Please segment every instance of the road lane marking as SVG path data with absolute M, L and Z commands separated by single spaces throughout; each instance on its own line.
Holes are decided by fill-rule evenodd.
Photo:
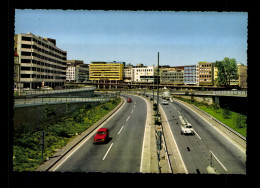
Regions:
M 201 138 L 195 130 L 193 129 L 195 133 L 199 138 L 200 140 Z
M 135 104 L 134 107 L 135 109 Z
M 119 135 L 124 126 L 122 126 L 122 127 L 118 133 Z
M 133 112 L 133 108 L 131 112 L 132 114 Z
M 112 143 L 104 156 L 102 160 L 104 160 L 106 157 L 111 148 L 113 144 L 114 143 Z
M 218 162 L 222 167 L 226 172 L 227 170 L 225 167 L 218 159 L 210 149 L 210 152 Z
M 128 121 L 130 117 L 129 115 L 126 121 Z

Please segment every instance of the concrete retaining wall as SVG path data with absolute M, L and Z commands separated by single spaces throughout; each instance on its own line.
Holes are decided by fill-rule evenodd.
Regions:
M 88 103 L 90 102 L 78 102 L 76 103 L 68 103 L 50 104 L 54 109 L 55 115 L 48 117 L 44 117 L 44 110 L 46 107 L 46 105 L 30 105 L 22 107 L 18 107 L 14 108 L 13 113 L 13 118 L 14 128 L 18 128 L 24 124 L 30 128 L 31 129 L 37 128 L 42 126 L 44 123 L 48 123 L 53 122 L 67 115 L 71 115 L 76 111 L 83 107 L 85 105 L 89 104 L 93 106 L 98 104 L 98 102 L 92 103 L 94 102 Z
M 208 97 L 209 96 L 201 97 L 194 96 L 194 100 L 198 102 L 208 103 L 206 104 L 210 105 L 214 103 L 213 97 L 210 96 Z M 177 95 L 175 96 L 187 99 L 191 99 L 193 97 L 189 96 L 181 95 Z

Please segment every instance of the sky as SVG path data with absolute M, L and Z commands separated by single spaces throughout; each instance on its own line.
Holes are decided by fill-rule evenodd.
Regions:
M 83 60 L 87 65 L 93 61 L 103 61 L 107 62 L 116 61 L 121 61 L 135 65 L 141 63 L 145 65 L 157 65 L 158 51 L 160 55 L 159 61 L 161 65 L 180 66 L 196 64 L 201 61 L 212 62 L 220 61 L 227 57 L 236 59 L 237 63 L 242 63 L 247 66 L 247 37 L 248 13 L 244 12 L 186 12 L 164 11 L 114 11 L 92 10 L 47 10 L 15 9 L 15 34 L 31 32 L 36 35 L 43 37 L 56 39 L 56 46 L 61 49 L 67 51 L 67 59 Z

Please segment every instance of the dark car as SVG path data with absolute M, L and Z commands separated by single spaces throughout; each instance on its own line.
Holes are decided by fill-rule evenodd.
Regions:
M 106 143 L 108 140 L 109 136 L 109 132 L 107 128 L 100 128 L 97 132 L 94 138 L 93 142 L 94 144 L 99 143 Z

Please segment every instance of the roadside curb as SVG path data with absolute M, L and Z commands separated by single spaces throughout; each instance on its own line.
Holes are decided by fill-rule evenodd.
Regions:
M 169 125 L 168 120 L 164 111 L 160 104 L 159 103 L 159 108 L 161 112 L 162 124 L 162 128 L 165 141 L 165 154 L 167 158 L 168 162 L 169 170 L 170 168 L 171 173 L 176 174 L 180 174 L 180 173 L 184 174 L 188 174 L 187 170 L 180 153 L 178 147 L 171 130 Z M 165 167 L 164 167 L 165 169 L 167 168 Z
M 239 146 L 245 153 L 246 151 L 246 142 L 245 138 L 243 138 L 236 134 L 232 131 L 230 129 L 232 128 L 227 128 L 226 124 L 225 127 L 222 122 L 221 122 L 217 120 L 216 122 L 215 118 L 203 111 L 204 110 L 199 109 L 193 105 L 187 103 L 180 100 L 174 98 L 175 101 L 180 103 L 183 105 L 184 105 L 197 113 L 201 118 L 205 120 L 217 130 L 220 132 Z
M 125 103 L 125 101 L 121 96 L 121 102 L 112 110 L 101 119 L 94 124 L 86 130 L 79 135 L 77 136 L 65 146 L 54 154 L 50 159 L 46 161 L 35 170 L 38 171 L 47 171 L 49 170 L 56 164 L 67 154 L 74 148 L 91 133 L 99 126 L 103 123 L 111 116 L 116 112 L 117 112 L 120 107 Z

